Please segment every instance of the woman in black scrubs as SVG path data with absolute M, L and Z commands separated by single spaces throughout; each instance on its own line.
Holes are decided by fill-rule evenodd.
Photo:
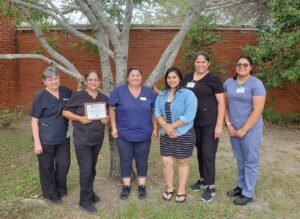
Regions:
M 63 196 L 67 195 L 66 181 L 70 163 L 70 139 L 67 133 L 68 127 L 68 120 L 61 115 L 62 109 L 64 105 L 71 95 L 72 91 L 66 87 L 60 86 L 59 74 L 56 68 L 52 67 L 48 67 L 43 73 L 43 81 L 45 85 L 45 89 L 39 92 L 35 98 L 32 105 L 31 116 L 32 117 L 31 122 L 34 144 L 34 150 L 38 157 L 40 181 L 43 196 L 54 203 L 60 203 Z
M 108 117 L 97 120 L 89 120 L 85 114 L 85 110 L 84 103 L 95 103 L 104 102 L 107 108 L 107 96 L 100 92 L 98 90 L 101 84 L 100 78 L 97 73 L 92 71 L 85 76 L 85 82 L 86 86 L 85 90 L 73 94 L 65 107 L 62 115 L 71 120 L 72 120 L 75 151 L 79 167 L 80 175 L 80 200 L 79 204 L 81 208 L 89 213 L 95 213 L 96 211 L 94 204 L 98 203 L 101 199 L 94 193 L 93 184 L 96 174 L 96 166 L 99 153 L 103 143 L 105 126 L 109 121 Z
M 221 135 L 224 120 L 225 110 L 225 99 L 223 86 L 221 81 L 218 76 L 208 71 L 208 67 L 210 66 L 210 60 L 208 54 L 204 52 L 200 52 L 195 56 L 194 65 L 195 71 L 192 72 L 186 75 L 184 79 L 184 86 L 187 88 L 192 90 L 196 96 L 198 101 L 198 107 L 196 117 L 194 121 L 194 126 L 196 134 L 196 142 L 200 179 L 195 184 L 190 187 L 192 191 L 197 191 L 202 188 L 206 188 L 200 200 L 207 202 L 212 201 L 215 195 L 215 161 L 218 144 L 218 140 Z

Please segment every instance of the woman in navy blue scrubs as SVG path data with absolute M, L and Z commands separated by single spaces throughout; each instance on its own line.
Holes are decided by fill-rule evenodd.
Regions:
M 126 200 L 130 193 L 131 172 L 133 159 L 135 159 L 138 177 L 138 195 L 139 199 L 146 199 L 146 189 L 145 185 L 146 181 L 148 166 L 148 157 L 150 149 L 151 139 L 156 138 L 157 134 L 157 124 L 153 118 L 152 120 L 152 113 L 154 110 L 155 99 L 156 97 L 152 89 L 142 85 L 142 72 L 137 68 L 132 68 L 128 70 L 127 83 L 114 89 L 109 99 L 109 112 L 113 137 L 118 139 L 120 157 L 121 175 L 123 181 L 123 185 L 120 197 L 121 200 Z
M 60 203 L 63 196 L 67 195 L 66 180 L 70 164 L 70 139 L 68 133 L 68 120 L 61 115 L 62 109 L 65 104 L 69 99 L 73 91 L 60 85 L 59 73 L 55 67 L 48 67 L 43 73 L 43 81 L 45 85 L 45 89 L 39 92 L 35 98 L 32 105 L 31 115 L 32 119 L 31 122 L 34 144 L 34 152 L 38 155 L 40 182 L 42 191 L 44 197 L 49 199 L 52 203 Z
M 74 93 L 64 108 L 62 115 L 71 120 L 72 120 L 75 151 L 79 167 L 80 177 L 80 200 L 79 204 L 81 208 L 89 213 L 95 213 L 96 209 L 94 205 L 100 201 L 100 198 L 94 193 L 93 185 L 96 174 L 96 166 L 100 149 L 101 149 L 104 137 L 105 126 L 109 121 L 109 117 L 90 121 L 85 114 L 85 110 L 84 103 L 98 103 L 103 102 L 107 104 L 107 96 L 98 91 L 101 84 L 100 76 L 96 72 L 92 71 L 84 76 L 85 78 L 86 87 L 84 90 Z

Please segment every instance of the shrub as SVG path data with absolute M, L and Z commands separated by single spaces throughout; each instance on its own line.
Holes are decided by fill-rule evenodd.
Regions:
M 14 110 L 12 110 L 8 108 L 0 108 L 0 128 L 7 128 L 9 127 L 14 123 L 20 120 L 22 116 L 23 115 L 22 110 L 18 109 Z
M 287 119 L 286 119 L 289 124 L 293 124 L 300 125 L 300 113 L 293 113 L 295 114 L 291 114 L 287 116 Z
M 284 126 L 285 124 L 285 123 L 279 112 L 273 110 L 269 108 L 265 108 L 263 114 L 264 118 L 268 120 L 271 124 L 279 125 L 280 126 Z

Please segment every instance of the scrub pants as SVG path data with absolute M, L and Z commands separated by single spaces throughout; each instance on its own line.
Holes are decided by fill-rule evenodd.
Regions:
M 138 177 L 145 177 L 147 176 L 148 166 L 148 158 L 150 149 L 151 141 L 151 140 L 139 142 L 134 142 L 123 140 L 125 139 L 118 138 L 118 141 L 120 158 L 121 174 L 122 178 L 130 178 L 131 176 L 132 164 L 133 159 L 135 159 Z
M 76 146 L 75 144 L 75 151 L 79 168 L 80 176 L 80 203 L 78 204 L 82 205 L 86 202 L 91 202 L 93 197 L 94 193 L 93 185 L 96 174 L 96 166 L 98 158 L 99 153 L 102 146 L 102 141 L 101 143 L 93 146 Z
M 236 185 L 242 189 L 242 194 L 248 198 L 252 198 L 254 193 L 255 186 L 257 181 L 259 164 L 259 155 L 261 140 L 262 139 L 263 127 L 257 127 L 249 130 L 245 136 L 241 139 L 236 137 L 230 137 L 232 148 L 234 155 L 237 160 L 238 170 L 238 176 L 236 181 Z
M 42 145 L 43 150 L 42 154 L 37 155 L 39 164 L 39 170 L 40 182 L 43 196 L 50 199 L 58 196 L 61 197 L 67 194 L 67 188 L 66 184 L 67 176 L 70 164 L 70 141 L 68 140 L 67 142 L 62 144 L 56 145 Z
M 197 157 L 198 161 L 200 178 L 204 178 L 204 185 L 214 185 L 215 183 L 215 166 L 216 154 L 218 146 L 218 142 L 219 140 L 214 138 L 215 128 L 214 126 L 195 126 L 196 137 Z

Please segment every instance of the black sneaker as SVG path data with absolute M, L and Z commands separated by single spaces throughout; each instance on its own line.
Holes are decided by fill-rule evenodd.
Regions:
M 79 204 L 82 210 L 83 210 L 87 213 L 92 214 L 96 213 L 96 211 L 97 211 L 95 207 L 92 203 L 93 202 L 89 202 L 87 201 Z
M 204 185 L 204 180 L 203 179 L 199 179 L 196 183 L 190 186 L 190 189 L 193 191 L 198 191 L 202 188 L 206 188 L 207 186 L 208 185 Z
M 208 186 L 204 193 L 203 194 L 201 200 L 205 202 L 209 202 L 212 201 L 215 195 L 215 188 L 213 188 L 209 186 Z
M 239 206 L 245 205 L 254 200 L 252 199 L 254 198 L 249 198 L 243 195 L 238 196 L 234 201 L 233 201 L 235 205 L 241 205 Z
M 144 200 L 145 199 L 147 195 L 146 188 L 144 185 L 139 185 L 138 188 L 138 197 L 140 200 Z
M 101 200 L 99 196 L 94 193 L 91 199 L 92 203 L 95 204 L 99 203 Z
M 233 190 L 227 191 L 227 195 L 231 197 L 233 197 L 241 195 L 242 191 L 242 188 L 238 187 L 234 188 Z
M 122 190 L 120 194 L 120 199 L 123 200 L 127 200 L 129 196 L 131 188 L 130 186 L 123 185 L 122 188 Z

